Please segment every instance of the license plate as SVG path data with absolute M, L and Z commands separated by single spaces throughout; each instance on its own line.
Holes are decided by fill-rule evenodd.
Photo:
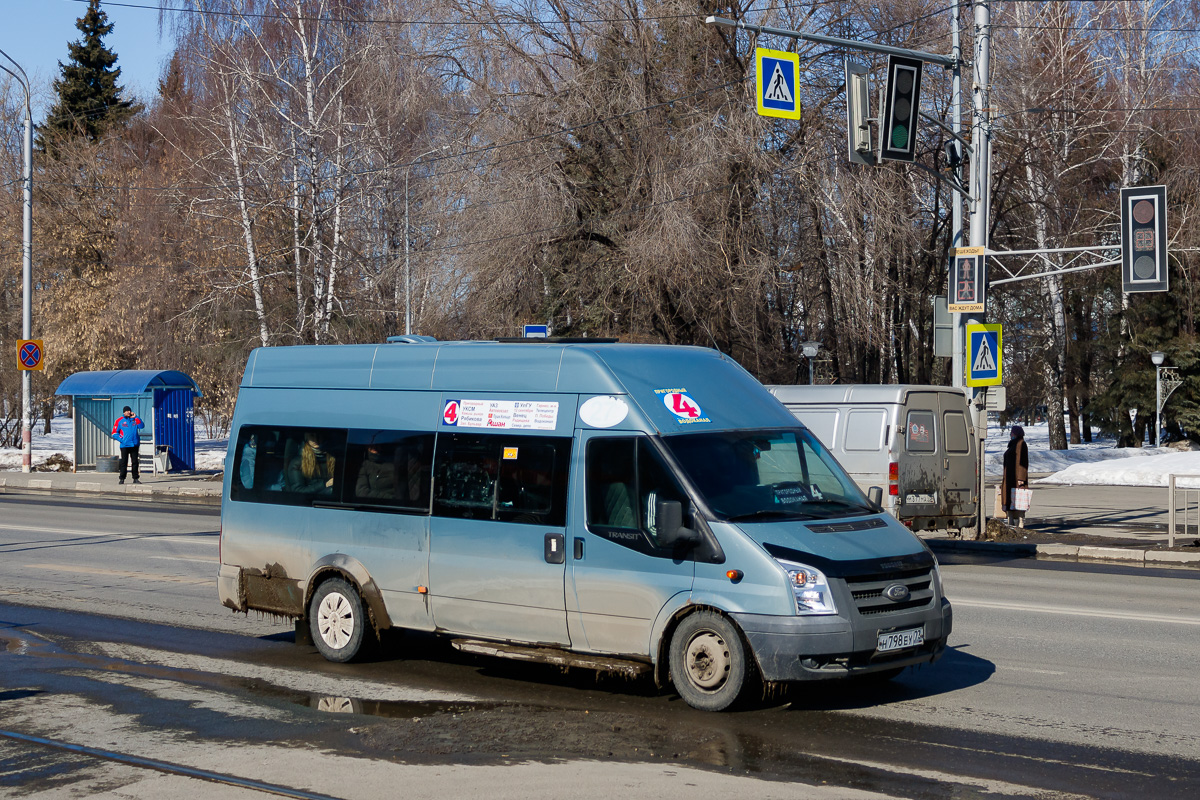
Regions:
M 923 627 L 905 630 L 895 631 L 878 635 L 877 652 L 885 652 L 920 647 L 924 642 Z

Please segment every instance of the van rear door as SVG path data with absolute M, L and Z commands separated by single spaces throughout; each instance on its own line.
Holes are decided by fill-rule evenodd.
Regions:
M 905 426 L 898 461 L 898 518 L 903 520 L 918 517 L 941 516 L 941 504 L 944 498 L 942 490 L 945 466 L 940 450 L 941 437 L 940 426 L 941 409 L 937 392 L 909 392 L 903 409 Z
M 945 392 L 940 394 L 945 465 L 943 513 L 949 516 L 974 516 L 977 512 L 977 506 L 973 499 L 977 492 L 976 445 L 968 420 L 968 410 L 963 395 Z

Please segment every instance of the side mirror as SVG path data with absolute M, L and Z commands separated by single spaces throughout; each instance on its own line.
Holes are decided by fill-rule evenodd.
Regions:
M 879 486 L 871 486 L 868 490 L 867 497 L 872 506 L 879 512 L 883 512 L 882 503 L 882 488 Z
M 683 526 L 683 514 L 682 505 L 679 501 L 659 500 L 655 503 L 655 527 L 659 544 L 666 547 L 671 547 L 679 545 L 694 545 L 700 543 L 700 536 L 697 531 Z

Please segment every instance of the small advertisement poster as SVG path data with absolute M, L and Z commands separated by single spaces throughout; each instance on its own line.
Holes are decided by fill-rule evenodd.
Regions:
M 461 428 L 474 428 L 504 430 L 556 430 L 559 403 L 555 401 L 525 401 L 462 399 L 448 402 L 454 404 L 455 417 L 452 422 L 443 414 L 443 424 Z

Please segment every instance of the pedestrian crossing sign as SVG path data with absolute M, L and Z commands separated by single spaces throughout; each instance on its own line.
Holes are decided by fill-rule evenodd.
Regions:
M 966 326 L 967 338 L 966 384 L 972 387 L 1002 385 L 1002 326 L 998 324 L 970 324 Z
M 756 66 L 756 88 L 757 108 L 759 115 L 797 120 L 801 117 L 801 105 L 798 92 L 799 54 L 760 48 L 755 50 Z

